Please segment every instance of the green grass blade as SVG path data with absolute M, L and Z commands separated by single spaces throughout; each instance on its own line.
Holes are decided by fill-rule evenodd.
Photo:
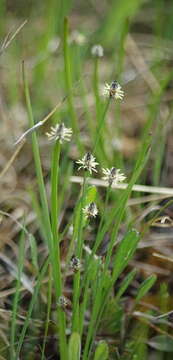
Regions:
M 14 297 L 12 311 L 11 329 L 10 336 L 10 359 L 13 360 L 15 357 L 15 347 L 16 329 L 16 322 L 17 312 L 19 301 L 20 292 L 21 282 L 20 280 L 23 269 L 24 263 L 24 258 L 25 244 L 25 240 L 24 231 L 22 231 L 19 243 L 19 248 L 18 267 L 18 276 L 16 284 L 16 291 Z
M 74 332 L 70 337 L 68 349 L 68 356 L 69 354 L 68 360 L 80 360 L 81 348 L 81 344 L 80 335 L 78 333 Z
M 49 262 L 49 258 L 48 258 L 42 268 L 38 276 L 36 285 L 35 286 L 33 295 L 30 302 L 28 310 L 23 327 L 19 337 L 17 349 L 16 353 L 16 357 L 15 359 L 17 360 L 19 357 L 22 346 L 29 324 L 30 323 L 33 310 L 34 307 L 37 301 L 37 297 L 44 277 L 48 267 Z
M 122 283 L 119 290 L 118 291 L 115 297 L 116 301 L 118 301 L 124 293 L 129 286 L 133 280 L 136 274 L 137 274 L 137 270 L 135 269 L 133 269 L 124 279 L 122 282 Z
M 140 286 L 138 290 L 137 295 L 135 301 L 135 302 L 139 302 L 142 298 L 143 297 L 147 294 L 151 287 L 153 286 L 157 279 L 156 275 L 152 275 L 148 277 Z
M 124 238 L 120 243 L 116 252 L 113 268 L 112 283 L 114 283 L 125 268 L 133 256 L 135 251 L 136 251 L 137 246 L 140 239 L 140 237 L 139 233 L 135 230 L 131 230 Z
M 108 360 L 109 358 L 109 349 L 107 343 L 105 341 L 101 341 L 97 347 L 96 352 L 95 350 L 94 360 L 100 360 L 100 359 L 104 360 Z

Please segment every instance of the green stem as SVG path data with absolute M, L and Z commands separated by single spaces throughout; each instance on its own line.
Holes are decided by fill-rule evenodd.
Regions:
M 93 150 L 93 154 L 94 153 L 97 151 L 97 147 L 100 140 L 102 130 L 104 125 L 106 114 L 108 110 L 110 102 L 110 98 L 109 98 L 105 106 L 105 108 L 103 112 L 103 114 L 100 118 L 98 126 L 96 133 L 96 138 Z
M 45 225 L 45 229 L 47 236 L 47 240 L 49 248 L 50 246 L 50 237 L 51 227 L 50 222 L 48 205 L 47 200 L 42 171 L 41 161 L 40 158 L 38 142 L 37 140 L 37 136 L 35 132 L 33 132 L 32 135 L 32 144 L 34 160 L 35 164 L 36 172 L 38 183 L 39 191 L 41 202 L 43 214 Z M 23 76 L 24 88 L 26 101 L 27 109 L 28 114 L 29 124 L 31 128 L 34 126 L 34 120 L 32 110 L 28 85 L 27 80 L 25 74 L 24 65 L 24 61 L 22 65 Z
M 53 259 L 53 269 L 56 277 L 55 282 L 56 294 L 57 302 L 62 293 L 61 265 L 60 250 L 58 227 L 58 178 L 59 170 L 60 148 L 60 143 L 56 142 L 54 146 L 52 155 L 51 178 L 51 220 L 53 239 L 53 247 L 52 251 Z M 58 305 L 57 310 L 59 330 L 60 354 L 62 360 L 67 360 L 67 354 L 66 331 L 66 325 L 65 314 L 63 310 Z
M 74 287 L 73 306 L 73 310 L 72 327 L 72 331 L 79 331 L 79 306 L 80 286 L 80 271 L 78 271 L 74 276 Z M 78 234 L 78 239 L 77 244 L 76 255 L 80 260 L 82 256 L 83 244 L 84 241 L 82 236 L 83 230 L 83 211 L 82 211 L 84 204 L 85 189 L 86 183 L 86 172 L 83 180 L 82 193 L 80 201 L 80 220 Z
M 104 205 L 103 213 L 100 221 L 99 227 L 97 233 L 96 240 L 93 248 L 92 253 L 95 254 L 102 240 L 103 239 L 99 237 L 101 236 L 99 236 L 104 222 L 105 217 L 105 213 L 108 205 L 109 199 L 111 188 L 111 186 L 108 186 L 106 192 L 106 197 Z
M 83 146 L 80 140 L 80 133 L 77 119 L 73 102 L 72 90 L 73 90 L 72 84 L 71 67 L 69 50 L 68 43 L 68 20 L 66 17 L 64 20 L 64 36 L 63 40 L 64 58 L 64 62 L 65 72 L 64 70 L 65 78 L 66 88 L 68 95 L 67 99 L 68 103 L 69 111 L 71 119 L 71 124 L 74 134 L 77 145 L 80 152 L 81 154 L 83 151 Z
M 51 309 L 52 297 L 52 276 L 51 267 L 49 267 L 49 273 L 48 290 L 48 295 L 47 308 L 47 312 L 45 328 L 43 344 L 42 351 L 41 360 L 44 360 L 45 356 L 44 357 L 46 342 L 47 335 L 48 333 L 49 325 Z
M 100 115 L 99 117 L 100 113 L 100 106 L 99 91 L 98 82 L 99 84 L 98 67 L 98 57 L 95 57 L 94 60 L 94 65 L 93 82 L 93 87 L 95 99 L 96 105 L 96 117 L 99 122 Z
M 24 257 L 25 243 L 25 236 L 24 230 L 22 230 L 19 247 L 18 269 L 18 274 L 16 284 L 15 293 L 13 302 L 12 315 L 11 323 L 10 338 L 10 360 L 16 359 L 15 358 L 15 345 L 16 333 L 17 333 L 16 329 L 17 321 L 16 321 L 18 309 L 20 298 L 21 278 L 22 273 L 24 264 L 24 260 L 25 256 Z
M 54 237 L 55 243 L 56 245 L 59 240 L 58 237 L 58 230 L 57 232 L 58 226 L 58 196 L 57 192 L 58 188 L 58 179 L 59 167 L 60 149 L 60 145 L 59 141 L 57 141 L 54 146 L 52 156 L 52 160 L 51 179 L 51 220 L 52 230 Z

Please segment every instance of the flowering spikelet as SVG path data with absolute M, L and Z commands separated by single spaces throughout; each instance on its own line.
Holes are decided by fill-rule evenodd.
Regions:
M 82 166 L 79 166 L 78 170 L 82 169 L 87 170 L 92 174 L 92 171 L 97 172 L 96 167 L 99 164 L 95 161 L 95 157 L 92 154 L 88 153 L 86 153 L 82 159 L 75 162 L 80 165 Z
M 75 43 L 80 46 L 84 45 L 85 44 L 87 40 L 84 34 L 83 34 L 77 30 L 74 30 L 71 34 L 69 38 L 69 43 Z
M 70 267 L 72 268 L 73 272 L 76 272 L 80 270 L 81 268 L 81 264 L 80 259 L 73 255 L 70 262 Z
M 118 169 L 115 169 L 117 168 L 113 167 L 110 169 L 105 169 L 103 168 L 102 170 L 104 175 L 103 180 L 107 181 L 109 185 L 109 186 L 116 185 L 119 183 L 120 183 L 126 179 L 126 177 L 123 173 L 119 172 L 122 170 Z
M 69 301 L 66 297 L 62 295 L 62 297 L 61 295 L 58 299 L 57 305 L 63 309 L 64 311 L 69 304 Z
M 121 87 L 119 83 L 118 82 L 114 80 L 111 84 L 106 83 L 104 88 L 103 91 L 103 95 L 106 97 L 117 99 L 118 99 L 122 100 L 124 96 L 124 92 Z
M 84 214 L 85 214 L 85 217 L 88 218 L 96 217 L 98 213 L 98 210 L 96 204 L 93 202 L 87 205 L 87 206 L 82 209 Z
M 72 134 L 72 129 L 70 128 L 66 128 L 64 124 L 65 123 L 60 123 L 62 124 L 58 124 L 54 127 L 51 127 L 51 131 L 46 133 L 47 136 L 50 141 L 59 141 L 61 145 L 63 142 L 64 141 L 70 141 Z
M 95 45 L 93 46 L 92 46 L 91 50 L 91 54 L 95 57 L 103 57 L 104 51 L 102 46 L 100 45 Z

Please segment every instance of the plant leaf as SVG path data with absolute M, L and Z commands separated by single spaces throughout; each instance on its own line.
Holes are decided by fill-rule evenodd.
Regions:
M 173 352 L 173 339 L 166 335 L 159 335 L 152 338 L 151 339 L 148 343 L 151 347 L 157 350 L 167 352 Z
M 116 301 L 118 301 L 126 290 L 130 284 L 133 280 L 137 272 L 136 268 L 135 270 L 134 268 L 124 279 L 122 282 L 120 287 L 117 293 L 116 297 Z
M 105 341 L 101 341 L 98 346 L 95 353 L 94 360 L 98 360 L 102 359 L 103 360 L 107 360 L 109 355 L 109 352 L 107 343 Z
M 116 253 L 114 266 L 113 275 L 113 282 L 117 281 L 116 280 L 127 265 L 130 260 L 132 257 L 136 249 L 140 238 L 139 234 L 136 230 L 132 229 L 134 230 L 129 231 L 125 237 L 124 237 L 119 246 Z
M 156 275 L 152 275 L 148 277 L 140 286 L 138 290 L 138 292 L 136 298 L 136 302 L 140 301 L 142 297 L 144 297 L 147 292 L 148 292 L 155 282 L 157 278 Z
M 80 336 L 77 332 L 73 332 L 71 336 L 69 342 L 68 350 L 69 356 L 69 360 L 80 360 L 81 346 Z

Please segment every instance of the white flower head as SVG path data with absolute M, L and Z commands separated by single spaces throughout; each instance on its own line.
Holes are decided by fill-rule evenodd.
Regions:
M 69 43 L 75 43 L 80 46 L 83 46 L 86 42 L 86 36 L 82 33 L 77 30 L 76 30 L 72 31 L 72 32 L 69 39 Z
M 81 268 L 81 264 L 80 259 L 73 255 L 70 262 L 70 267 L 72 268 L 73 272 L 76 272 L 80 270 Z
M 60 39 L 59 37 L 56 37 L 52 38 L 48 43 L 48 47 L 47 45 L 48 51 L 50 51 L 52 53 L 56 52 L 56 51 L 58 48 L 60 44 Z
M 103 168 L 102 170 L 104 175 L 103 180 L 107 181 L 109 185 L 109 186 L 116 185 L 120 183 L 126 179 L 126 177 L 123 173 L 122 174 L 120 169 L 115 169 L 117 168 L 113 167 L 110 169 L 105 169 Z
M 89 152 L 84 155 L 84 157 L 80 160 L 76 161 L 77 165 L 78 164 L 82 166 L 79 166 L 78 170 L 82 169 L 87 170 L 90 172 L 91 175 L 92 171 L 97 172 L 96 167 L 99 164 L 95 161 L 95 157 L 91 154 Z
M 62 295 L 62 297 L 61 295 L 58 299 L 57 305 L 63 309 L 64 311 L 65 309 L 69 304 L 69 301 L 66 297 Z
M 93 46 L 92 46 L 91 50 L 91 54 L 95 57 L 103 57 L 104 53 L 103 47 L 100 45 L 95 45 Z
M 98 210 L 96 204 L 93 202 L 92 202 L 86 206 L 82 209 L 84 214 L 85 214 L 85 217 L 88 218 L 96 217 L 98 213 Z
M 103 96 L 115 99 L 117 100 L 118 99 L 122 100 L 124 96 L 124 92 L 121 87 L 119 83 L 118 82 L 114 80 L 111 84 L 106 83 L 103 90 Z
M 61 145 L 63 142 L 64 141 L 70 141 L 72 134 L 72 129 L 70 128 L 66 128 L 64 124 L 65 123 L 60 123 L 62 124 L 58 124 L 54 127 L 51 127 L 51 131 L 46 133 L 47 136 L 50 141 L 59 141 Z

